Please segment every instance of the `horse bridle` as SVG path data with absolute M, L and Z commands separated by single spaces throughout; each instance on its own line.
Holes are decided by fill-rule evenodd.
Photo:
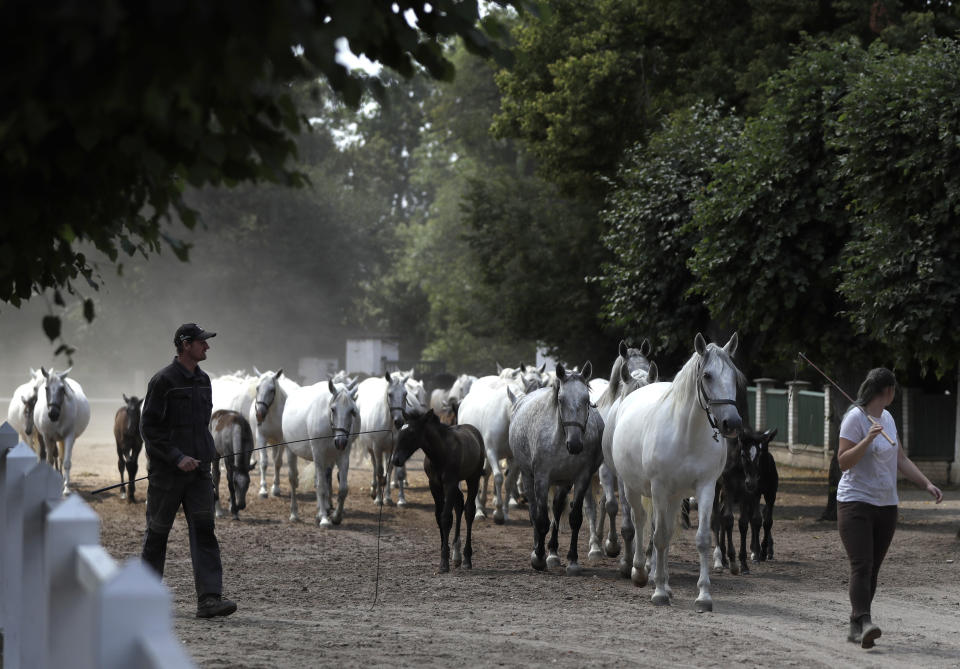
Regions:
M 703 386 L 703 369 L 706 358 L 703 356 L 697 370 L 697 397 L 699 405 L 706 415 L 709 423 L 714 432 L 713 437 L 716 442 L 719 442 L 718 436 L 720 432 L 719 426 L 719 422 L 711 411 L 711 408 L 718 405 L 731 405 L 736 407 L 736 400 L 732 399 L 712 399 L 708 397 Z
M 559 387 L 558 385 L 556 393 L 557 412 L 559 421 L 564 433 L 566 433 L 566 428 L 570 426 L 579 427 L 582 433 L 586 435 L 586 420 L 583 424 L 578 421 L 564 421 L 563 419 L 562 412 L 559 400 Z M 588 421 L 589 419 L 589 411 L 588 413 Z

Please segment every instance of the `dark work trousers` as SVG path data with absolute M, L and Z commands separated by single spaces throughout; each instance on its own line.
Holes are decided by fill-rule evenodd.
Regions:
M 838 530 L 850 563 L 849 596 L 852 608 L 851 620 L 856 621 L 862 616 L 871 612 L 871 603 L 876 590 L 878 572 L 894 535 L 898 514 L 898 506 L 877 506 L 864 502 L 838 502 Z
M 209 464 L 190 472 L 164 473 L 152 474 L 148 483 L 146 512 L 147 528 L 143 540 L 142 558 L 162 577 L 164 570 L 168 537 L 178 510 L 182 504 L 188 528 L 190 550 L 197 595 L 222 594 L 222 567 L 219 546 L 215 533 L 214 499 Z

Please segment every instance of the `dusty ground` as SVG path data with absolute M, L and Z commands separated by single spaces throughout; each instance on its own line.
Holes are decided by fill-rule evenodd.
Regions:
M 911 487 L 901 489 L 901 521 L 882 573 L 873 615 L 884 631 L 876 648 L 867 652 L 845 641 L 848 610 L 847 565 L 834 524 L 815 521 L 824 504 L 825 480 L 808 473 L 783 471 L 775 523 L 776 561 L 757 565 L 749 576 L 713 575 L 714 614 L 695 614 L 697 567 L 693 530 L 679 530 L 669 559 L 675 605 L 659 609 L 650 604 L 651 587 L 640 589 L 618 576 L 615 558 L 588 566 L 582 577 L 565 577 L 561 568 L 538 574 L 528 566 L 532 540 L 526 509 L 515 510 L 506 527 L 480 520 L 475 526 L 474 570 L 436 575 L 439 541 L 423 470 L 411 466 L 409 508 L 384 507 L 380 526 L 378 583 L 378 515 L 367 493 L 369 467 L 354 467 L 344 523 L 333 530 L 321 530 L 311 522 L 315 506 L 312 494 L 300 494 L 301 523 L 288 523 L 289 499 L 253 499 L 239 521 L 220 519 L 217 530 L 223 552 L 225 593 L 239 603 L 239 611 L 227 619 L 197 620 L 185 522 L 179 517 L 170 538 L 166 580 L 173 593 L 175 630 L 198 665 L 207 667 L 424 666 L 525 666 L 545 664 L 570 667 L 644 665 L 704 666 L 729 665 L 827 667 L 842 665 L 889 667 L 960 667 L 960 540 L 960 493 L 948 491 L 947 501 L 937 508 Z M 143 487 L 138 492 L 139 504 L 129 506 L 113 491 L 93 497 L 88 491 L 118 480 L 113 445 L 80 443 L 74 454 L 75 487 L 102 517 L 102 544 L 120 562 L 137 554 L 144 524 Z M 581 533 L 581 557 L 587 545 Z

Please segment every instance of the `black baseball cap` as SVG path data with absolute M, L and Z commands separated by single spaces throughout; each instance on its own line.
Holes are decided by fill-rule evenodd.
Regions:
M 205 331 L 195 323 L 187 323 L 180 326 L 177 330 L 174 337 L 174 344 L 177 345 L 188 340 L 200 339 L 205 340 L 210 338 L 216 336 L 215 332 Z

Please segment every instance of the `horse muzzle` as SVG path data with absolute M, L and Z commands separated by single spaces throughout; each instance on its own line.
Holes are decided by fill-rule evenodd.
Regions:
M 48 415 L 51 420 L 55 422 L 59 420 L 60 415 L 61 411 L 59 407 L 51 406 L 48 411 Z
M 566 445 L 567 449 L 570 454 L 575 455 L 580 454 L 583 450 L 583 444 L 582 439 L 577 438 L 575 439 L 570 439 L 566 441 Z
M 334 439 L 334 444 L 337 450 L 344 450 L 348 443 L 349 439 L 348 435 L 338 434 Z

